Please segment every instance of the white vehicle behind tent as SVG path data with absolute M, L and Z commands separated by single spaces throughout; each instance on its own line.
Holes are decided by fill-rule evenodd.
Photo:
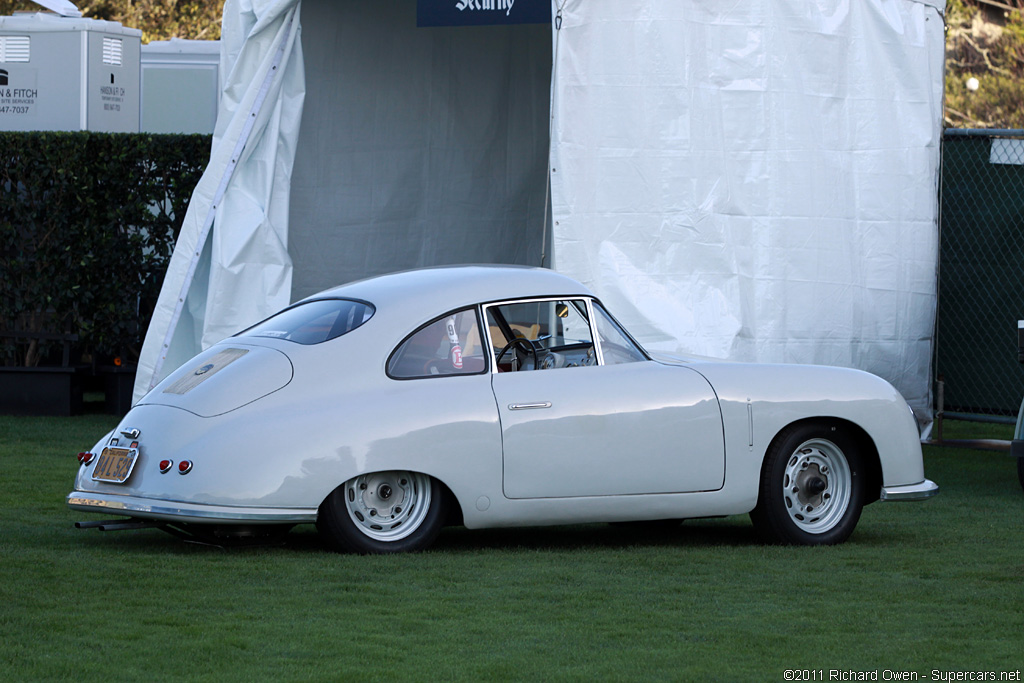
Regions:
M 141 57 L 142 91 L 141 132 L 212 134 L 216 123 L 219 91 L 220 42 L 207 40 L 187 40 L 174 38 L 166 41 L 154 41 L 142 46 Z

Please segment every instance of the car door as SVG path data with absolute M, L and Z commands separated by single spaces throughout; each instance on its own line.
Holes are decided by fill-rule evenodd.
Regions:
M 504 357 L 494 364 L 509 371 L 492 373 L 492 386 L 499 414 L 503 441 L 503 488 L 507 498 L 519 499 L 690 492 L 716 490 L 724 484 L 725 457 L 721 413 L 713 389 L 700 374 L 685 367 L 663 365 L 647 359 L 599 305 L 581 298 L 493 304 L 487 314 L 495 356 L 510 342 L 519 357 L 510 369 Z M 511 336 L 522 336 L 535 347 L 532 355 L 525 342 L 511 342 Z

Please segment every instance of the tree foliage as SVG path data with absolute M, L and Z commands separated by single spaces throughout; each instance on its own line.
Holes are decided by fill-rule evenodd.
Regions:
M 120 22 L 123 26 L 142 30 L 142 43 L 173 38 L 216 40 L 220 37 L 222 12 L 224 0 L 76 0 L 83 17 Z M 43 11 L 40 6 L 29 0 L 0 0 L 0 16 L 12 14 L 16 11 Z
M 947 0 L 947 41 L 944 124 L 948 126 L 974 128 L 1024 128 L 1024 19 L 1023 0 L 1003 0 L 996 2 L 989 0 Z
M 191 196 L 209 157 L 210 135 L 117 134 L 85 132 L 0 132 L 0 329 L 4 331 L 52 334 L 76 334 L 79 339 L 77 353 L 135 361 Z M 9 337 L 0 339 L 0 365 L 35 365 L 53 362 L 54 347 Z

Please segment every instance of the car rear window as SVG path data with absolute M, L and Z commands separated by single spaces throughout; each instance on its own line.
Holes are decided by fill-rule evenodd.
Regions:
M 326 299 L 302 303 L 284 310 L 262 322 L 237 335 L 242 337 L 251 336 L 282 339 L 306 345 L 318 344 L 341 336 L 357 328 L 371 318 L 375 310 L 373 306 L 365 302 L 341 299 Z

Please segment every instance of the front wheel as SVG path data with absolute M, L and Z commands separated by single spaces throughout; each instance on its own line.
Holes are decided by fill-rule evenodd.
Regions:
M 783 431 L 769 448 L 762 469 L 758 503 L 750 515 L 756 529 L 769 542 L 785 544 L 822 545 L 841 543 L 852 534 L 862 512 L 864 476 L 862 458 L 857 445 L 838 425 L 805 424 L 790 427 Z
M 318 514 L 317 529 L 341 551 L 369 554 L 418 551 L 427 547 L 435 540 L 445 521 L 445 497 L 440 485 L 427 475 L 403 471 L 388 471 L 362 475 L 349 480 L 332 492 L 322 504 Z
M 1024 458 L 1017 458 L 1017 465 L 1018 479 L 1023 490 L 1024 488 Z

